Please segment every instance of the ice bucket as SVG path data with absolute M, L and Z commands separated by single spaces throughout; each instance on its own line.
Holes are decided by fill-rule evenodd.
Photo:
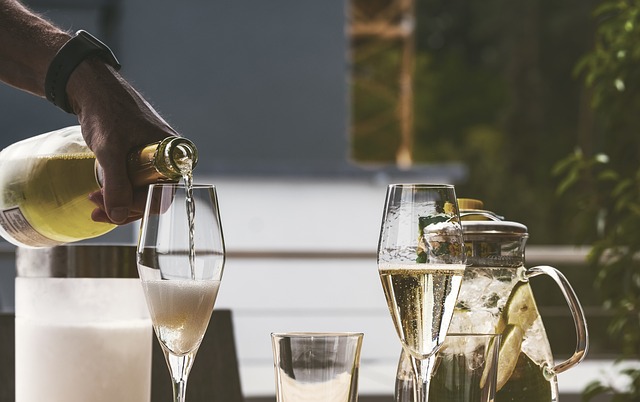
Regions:
M 16 402 L 55 402 L 150 401 L 152 339 L 152 327 L 136 267 L 135 247 L 128 245 L 66 245 L 50 248 L 18 248 L 16 252 L 17 271 L 15 297 Z

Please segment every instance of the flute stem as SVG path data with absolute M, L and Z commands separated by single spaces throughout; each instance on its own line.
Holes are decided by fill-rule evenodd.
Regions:
M 173 401 L 176 402 L 185 402 L 186 400 L 186 387 L 187 383 L 186 380 L 181 380 L 177 381 L 173 381 Z
M 195 351 L 181 356 L 174 355 L 163 347 L 163 349 L 167 363 L 173 382 L 173 402 L 186 402 L 186 389 L 188 376 L 194 361 Z
M 435 360 L 435 353 L 423 360 L 417 359 L 411 355 L 409 356 L 413 370 L 414 378 L 414 385 L 413 389 L 414 397 L 414 402 L 428 402 L 429 398 L 429 387 L 434 366 Z

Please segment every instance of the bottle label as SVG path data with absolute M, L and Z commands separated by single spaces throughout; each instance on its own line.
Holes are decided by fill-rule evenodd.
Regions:
M 35 230 L 27 220 L 18 207 L 17 207 L 0 211 L 0 225 L 4 230 L 8 234 L 16 241 L 23 244 L 35 247 L 48 247 L 58 245 L 61 243 L 60 242 L 47 238 Z

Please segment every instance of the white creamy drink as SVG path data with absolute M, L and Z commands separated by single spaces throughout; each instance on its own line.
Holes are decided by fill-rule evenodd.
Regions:
M 16 402 L 150 402 L 153 334 L 151 321 L 145 307 L 144 297 L 139 279 L 101 278 L 18 278 L 16 280 L 16 319 L 15 323 L 16 381 Z
M 23 318 L 16 318 L 16 402 L 58 402 L 137 402 L 150 400 L 152 335 L 149 319 L 102 323 L 73 324 L 35 321 Z

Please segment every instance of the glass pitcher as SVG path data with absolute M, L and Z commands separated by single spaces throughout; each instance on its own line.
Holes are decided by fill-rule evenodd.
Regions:
M 499 357 L 496 402 L 558 402 L 557 375 L 584 360 L 588 346 L 587 326 L 582 308 L 571 286 L 561 272 L 550 266 L 524 267 L 525 244 L 528 237 L 527 227 L 517 222 L 510 222 L 491 212 L 483 210 L 481 200 L 459 199 L 460 212 L 464 231 L 468 266 L 466 270 L 453 319 L 449 328 L 449 333 L 498 333 L 502 335 Z M 559 287 L 567 302 L 573 318 L 577 340 L 575 352 L 568 360 L 554 365 L 551 349 L 528 279 L 540 275 L 549 275 Z M 398 366 L 395 394 L 395 402 L 411 402 L 413 382 L 412 371 L 409 360 L 402 352 Z

